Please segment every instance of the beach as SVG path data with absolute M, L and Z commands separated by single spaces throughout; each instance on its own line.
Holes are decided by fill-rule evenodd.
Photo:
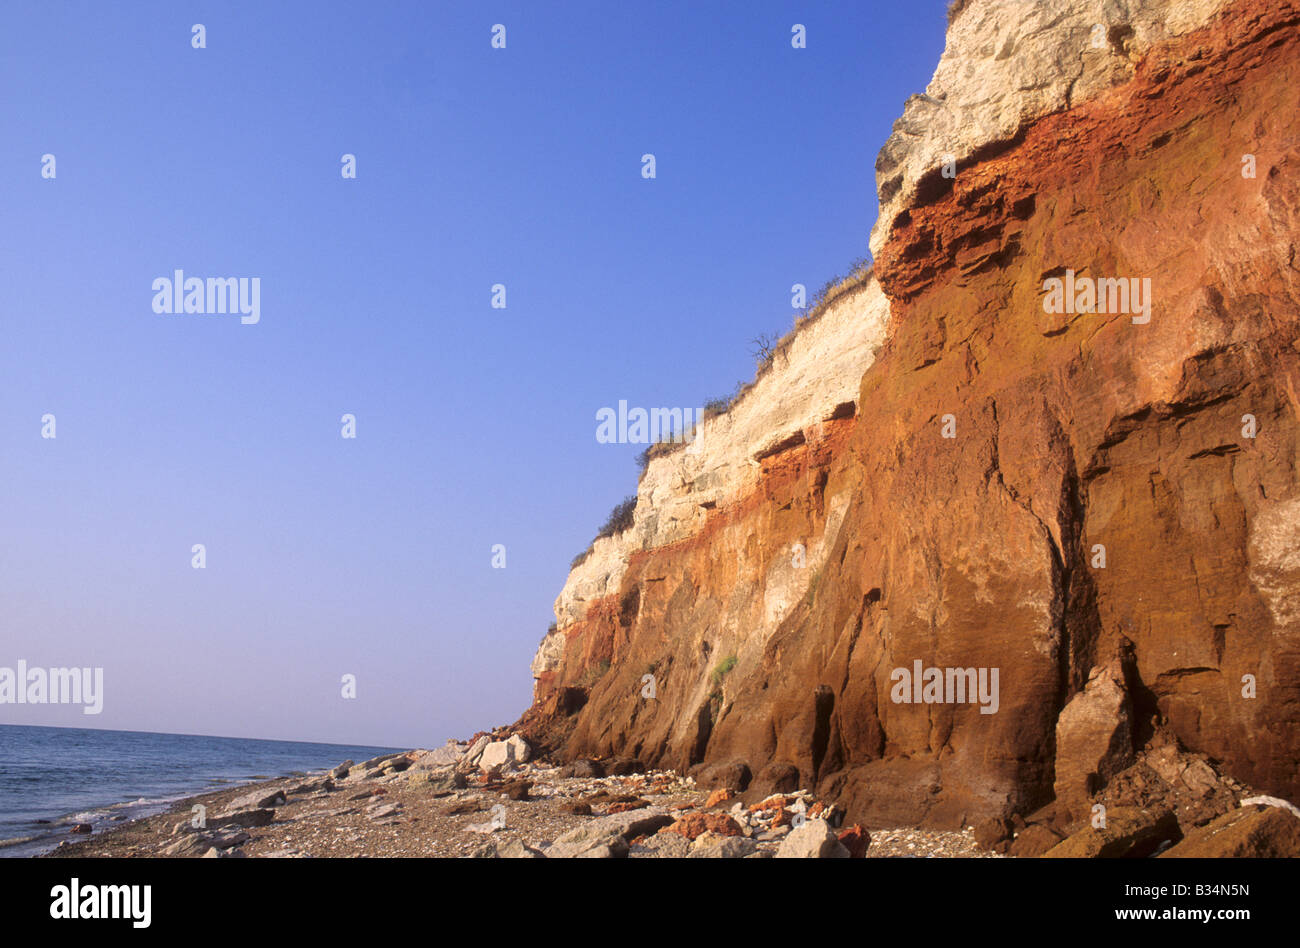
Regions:
M 456 749 L 417 750 L 339 767 L 302 778 L 283 778 L 195 795 L 176 802 L 167 811 L 129 822 L 96 827 L 88 836 L 71 836 L 47 857 L 133 857 L 268 858 L 625 856 L 635 858 L 708 857 L 773 858 L 796 829 L 806 826 L 846 839 L 845 856 L 860 838 L 868 842 L 855 856 L 982 856 L 971 833 L 909 829 L 866 832 L 841 825 L 842 815 L 801 790 L 749 802 L 724 789 L 707 790 L 673 771 L 596 774 L 626 769 L 628 762 L 580 762 L 561 767 L 548 761 L 509 761 L 486 770 L 465 764 L 470 745 L 447 745 Z M 205 827 L 194 827 L 195 807 L 203 807 Z M 827 842 L 825 855 L 838 855 Z

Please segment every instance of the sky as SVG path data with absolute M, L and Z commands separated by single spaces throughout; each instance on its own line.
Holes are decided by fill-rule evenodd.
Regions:
M 599 443 L 595 414 L 604 406 L 700 406 L 753 376 L 752 338 L 790 329 L 792 284 L 814 290 L 864 256 L 875 215 L 874 160 L 907 96 L 925 89 L 943 47 L 946 2 L 557 2 L 496 3 L 22 2 L 0 6 L 0 666 L 103 668 L 103 711 L 89 716 L 77 705 L 0 704 L 0 722 L 397 746 L 427 746 L 515 720 L 531 701 L 530 664 L 569 569 L 615 504 L 636 490 L 638 445 Z M 155 279 L 186 277 L 258 279 L 259 317 L 155 312 Z M 793 25 L 805 26 L 806 48 L 791 46 Z M 494 25 L 504 25 L 505 48 L 493 48 Z M 343 155 L 355 155 L 355 177 L 344 177 Z

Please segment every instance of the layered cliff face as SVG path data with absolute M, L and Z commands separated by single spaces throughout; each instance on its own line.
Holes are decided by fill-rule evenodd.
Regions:
M 733 763 L 761 788 L 799 783 L 840 799 L 860 821 L 955 826 L 1049 802 L 1057 772 L 1106 775 L 1081 739 L 1057 740 L 1063 710 L 1101 666 L 1125 668 L 1121 742 L 1139 747 L 1152 720 L 1261 791 L 1300 797 L 1300 488 L 1296 478 L 1297 386 L 1300 382 L 1300 186 L 1300 4 L 1296 0 L 1138 3 L 969 0 L 953 18 L 946 51 L 926 95 L 912 98 L 876 164 L 882 211 L 872 236 L 876 278 L 835 302 L 730 414 L 707 424 L 697 451 L 656 458 L 639 487 L 635 527 L 605 541 L 572 574 L 556 605 L 558 627 L 537 653 L 535 701 L 519 725 L 560 756 L 631 756 L 661 766 Z M 932 693 L 901 677 L 915 669 L 971 669 L 975 693 L 955 701 L 951 674 Z

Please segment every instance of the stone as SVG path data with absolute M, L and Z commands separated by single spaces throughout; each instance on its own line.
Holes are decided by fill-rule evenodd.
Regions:
M 695 812 L 686 814 L 667 828 L 666 832 L 672 832 L 692 841 L 704 833 L 711 833 L 722 836 L 743 836 L 743 829 L 732 816 L 725 814 Z
M 1082 819 L 1089 814 L 1093 796 L 1114 776 L 1133 763 L 1131 705 L 1125 685 L 1121 660 L 1117 658 L 1107 665 L 1094 668 L 1084 689 L 1072 698 L 1061 713 L 1056 726 L 1057 756 L 1055 790 L 1058 814 L 1063 821 L 1070 822 Z
M 223 850 L 242 845 L 250 840 L 250 835 L 241 829 L 234 827 L 227 827 L 219 830 L 207 837 L 207 843 L 213 847 Z
M 210 828 L 225 826 L 237 826 L 249 828 L 265 826 L 274 821 L 276 810 L 268 808 L 259 807 L 230 811 L 208 820 Z
M 731 789 L 723 787 L 716 789 L 710 793 L 704 805 L 706 809 L 711 809 L 719 805 L 732 799 L 734 794 Z
M 1107 810 L 1105 828 L 1095 828 L 1090 825 L 1073 833 L 1043 854 L 1045 858 L 1139 858 L 1151 855 L 1164 843 L 1178 840 L 1181 835 L 1175 814 L 1169 810 L 1140 810 L 1136 808 L 1112 807 Z
M 689 858 L 743 858 L 756 851 L 757 845 L 754 840 L 742 837 L 718 837 L 710 835 L 699 838 L 691 848 L 689 854 Z
M 447 794 L 459 789 L 464 789 L 468 786 L 465 774 L 452 768 L 442 768 L 437 770 L 418 769 L 407 774 L 406 778 L 408 785 L 415 789 L 432 791 L 436 794 Z
M 533 786 L 533 781 L 525 779 L 513 779 L 505 782 L 501 788 L 501 793 L 509 799 L 513 801 L 526 801 L 530 799 L 530 791 Z
M 999 817 L 992 817 L 974 826 L 973 834 L 976 842 L 982 849 L 992 850 L 995 845 L 1011 838 L 1012 834 L 1011 820 Z
M 808 820 L 803 825 L 792 830 L 781 843 L 776 854 L 776 858 L 849 858 L 850 851 L 839 841 L 834 831 L 824 820 Z
M 230 801 L 226 808 L 228 812 L 250 809 L 272 808 L 287 803 L 287 798 L 285 792 L 279 789 L 268 793 L 264 788 L 238 797 Z
M 600 778 L 605 776 L 605 769 L 600 762 L 586 758 L 580 758 L 567 767 L 562 775 L 571 777 L 587 779 Z
M 91 824 L 82 822 L 75 824 L 70 828 L 69 832 L 73 834 L 92 834 L 93 828 Z
M 1300 858 L 1300 819 L 1287 808 L 1263 804 L 1247 804 L 1243 801 L 1242 807 L 1227 813 L 1206 825 L 1192 830 L 1179 842 L 1160 854 L 1160 858 Z
M 1063 835 L 1044 824 L 1030 824 L 1017 833 L 1005 851 L 1014 857 L 1029 858 L 1042 856 L 1062 841 Z
M 518 734 L 513 734 L 506 742 L 510 748 L 512 757 L 515 762 L 520 764 L 529 762 L 532 758 L 533 752 L 531 747 L 524 737 Z
M 526 858 L 531 859 L 546 858 L 545 854 L 539 849 L 530 846 L 519 840 L 512 840 L 497 847 L 499 858 Z
M 838 840 L 846 849 L 850 858 L 865 858 L 870 844 L 870 836 L 865 829 L 857 824 L 842 830 L 836 834 Z
M 658 808 L 648 807 L 641 810 L 596 818 L 563 834 L 554 841 L 546 852 L 547 858 L 567 858 L 579 856 L 589 850 L 603 846 L 609 847 L 611 855 L 619 855 L 620 843 L 623 855 L 627 854 L 628 839 L 650 834 L 673 821 L 671 817 Z
M 514 769 L 518 762 L 514 758 L 515 748 L 507 741 L 500 741 L 487 744 L 483 750 L 478 762 L 479 768 L 484 771 L 499 770 L 506 771 Z
M 368 771 L 381 768 L 381 765 L 391 765 L 400 758 L 409 760 L 407 752 L 396 752 L 388 754 L 379 755 L 370 759 L 358 766 L 364 771 Z
M 722 788 L 741 793 L 747 789 L 751 780 L 751 770 L 745 761 L 732 760 L 727 762 L 702 767 L 694 774 L 697 784 L 705 789 Z
M 689 856 L 691 849 L 691 843 L 678 834 L 661 831 L 655 834 L 632 843 L 629 856 L 643 856 L 655 858 L 685 858 Z
M 335 779 L 343 779 L 347 777 L 355 762 L 351 760 L 347 760 L 329 772 L 330 776 Z
M 412 765 L 415 769 L 438 770 L 447 767 L 453 767 L 459 763 L 469 749 L 469 745 L 450 741 L 442 747 L 427 751 L 417 755 Z
M 162 854 L 166 856 L 187 857 L 201 857 L 211 846 L 206 836 L 195 834 L 189 834 L 182 837 L 163 848 Z
M 484 735 L 473 741 L 462 759 L 462 763 L 472 767 L 477 766 L 483 752 L 491 742 L 490 736 Z

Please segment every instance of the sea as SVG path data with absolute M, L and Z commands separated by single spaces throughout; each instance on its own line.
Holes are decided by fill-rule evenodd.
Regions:
M 69 832 L 76 823 L 91 823 L 97 833 L 125 821 L 157 814 L 179 799 L 258 780 L 322 772 L 348 759 L 359 761 L 405 748 L 394 748 L 107 730 L 0 725 L 0 857 L 29 857 L 55 848 L 61 841 L 85 838 Z

